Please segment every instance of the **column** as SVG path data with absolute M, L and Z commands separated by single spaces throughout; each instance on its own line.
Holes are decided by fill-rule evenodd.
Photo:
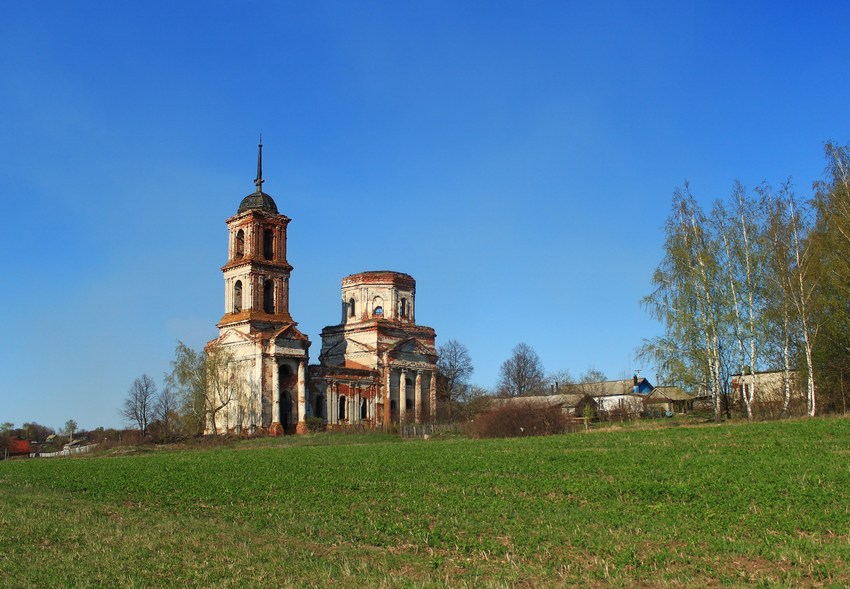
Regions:
M 307 433 L 307 428 L 305 419 L 306 415 L 306 388 L 305 367 L 306 361 L 302 359 L 298 362 L 297 385 L 298 409 L 298 420 L 296 428 L 296 433 Z
M 399 403 L 399 423 L 403 425 L 406 421 L 406 369 L 402 368 L 400 373 L 399 384 L 398 405 Z
M 354 419 L 354 423 L 359 423 L 361 419 L 361 397 L 360 388 L 359 384 L 355 384 L 354 387 L 355 392 L 354 397 L 355 412 Z
M 331 381 L 326 382 L 326 424 L 332 424 L 332 400 L 333 390 Z
M 435 371 L 430 371 L 430 389 L 429 418 L 432 423 L 436 422 L 437 413 L 436 390 L 436 383 L 437 379 Z
M 414 418 L 414 422 L 417 424 L 421 423 L 422 403 L 422 371 L 417 369 L 415 379 Z
M 280 403 L 279 366 L 273 357 L 271 361 L 273 369 L 272 380 L 272 412 L 270 426 L 270 432 L 274 435 L 278 435 L 282 433 L 282 427 L 280 423 Z
M 391 371 L 389 363 L 389 356 L 385 352 L 384 357 L 384 366 L 385 376 L 383 402 L 383 418 L 385 429 L 391 422 L 390 399 L 390 385 Z
M 333 404 L 332 408 L 333 422 L 335 425 L 339 423 L 339 383 L 335 381 L 333 385 Z

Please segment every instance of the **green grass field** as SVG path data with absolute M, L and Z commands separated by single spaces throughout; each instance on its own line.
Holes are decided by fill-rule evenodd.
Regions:
M 847 586 L 850 582 L 850 419 L 813 420 L 717 426 L 591 432 L 544 438 L 497 440 L 402 441 L 381 435 L 314 435 L 295 438 L 255 440 L 204 450 L 163 450 L 73 459 L 15 460 L 0 463 L 0 587 L 437 587 L 662 586 Z

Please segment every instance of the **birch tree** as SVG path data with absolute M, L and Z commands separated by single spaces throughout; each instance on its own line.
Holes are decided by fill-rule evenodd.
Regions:
M 707 217 L 686 185 L 674 192 L 672 210 L 665 226 L 665 256 L 653 276 L 654 291 L 641 301 L 653 316 L 665 325 L 664 335 L 645 342 L 639 356 L 653 362 L 664 382 L 702 391 L 711 397 L 716 421 L 720 420 L 723 412 L 730 414 L 728 388 L 730 370 L 737 365 L 741 372 L 753 365 L 757 354 L 751 350 L 758 344 L 744 346 L 745 341 L 755 338 L 756 325 L 757 287 L 751 259 L 749 284 L 747 280 L 747 254 L 742 251 L 747 247 L 755 247 L 752 243 L 745 245 L 738 222 L 722 203 L 715 205 L 711 217 Z M 747 241 L 752 230 L 747 225 Z M 732 360 L 736 348 L 738 360 Z M 747 317 L 752 307 L 751 323 Z M 752 289 L 752 302 L 747 289 Z M 745 212 L 744 223 L 749 223 Z
M 799 205 L 794 194 L 789 185 L 785 183 L 780 194 L 787 199 L 789 210 L 789 219 L 791 232 L 792 262 L 790 277 L 793 283 L 790 290 L 800 323 L 803 349 L 805 357 L 807 370 L 806 395 L 807 413 L 813 417 L 816 413 L 816 395 L 814 365 L 812 352 L 817 332 L 817 326 L 811 313 L 812 298 L 818 278 L 810 273 L 811 261 L 811 241 L 803 241 L 803 236 L 808 228 L 808 220 L 803 209 Z
M 816 270 L 819 280 L 815 312 L 820 326 L 818 340 L 813 352 L 815 366 L 819 382 L 819 404 L 828 409 L 846 412 L 847 402 L 845 379 L 850 351 L 850 146 L 841 147 L 828 142 L 825 147 L 827 166 L 824 180 L 816 183 L 815 202 L 817 215 L 813 235 L 817 255 L 813 256 L 813 260 L 818 266 Z
M 765 311 L 766 331 L 769 335 L 767 353 L 771 354 L 776 365 L 780 366 L 783 374 L 783 391 L 782 414 L 788 415 L 791 398 L 791 384 L 794 367 L 793 359 L 796 354 L 798 323 L 792 300 L 792 289 L 794 282 L 791 275 L 793 262 L 791 245 L 792 237 L 787 202 L 773 195 L 769 186 L 764 185 L 757 190 L 765 216 L 766 262 L 766 300 Z
M 727 290 L 725 300 L 730 326 L 729 334 L 733 340 L 738 353 L 738 371 L 741 376 L 741 396 L 748 419 L 753 419 L 753 405 L 756 398 L 756 373 L 760 370 L 761 356 L 764 338 L 763 314 L 765 245 L 763 235 L 762 210 L 754 199 L 747 196 L 745 188 L 737 181 L 733 188 L 731 209 L 718 200 L 713 211 L 716 238 L 722 243 L 723 259 L 721 264 L 725 270 Z
M 232 355 L 220 346 L 210 345 L 202 352 L 198 352 L 178 341 L 172 366 L 172 370 L 166 379 L 166 385 L 174 388 L 180 396 L 184 414 L 189 428 L 198 434 L 208 431 L 218 434 L 219 414 L 239 397 L 241 383 L 234 368 Z

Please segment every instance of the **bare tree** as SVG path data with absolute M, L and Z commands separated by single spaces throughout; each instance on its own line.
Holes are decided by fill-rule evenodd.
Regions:
M 153 420 L 159 423 L 161 436 L 165 439 L 171 439 L 175 432 L 179 406 L 179 400 L 178 396 L 172 387 L 166 385 L 156 397 L 154 401 L 152 414 Z
M 579 382 L 575 388 L 580 394 L 595 398 L 602 395 L 606 392 L 604 383 L 607 379 L 606 375 L 601 371 L 590 366 L 580 377 Z
M 438 355 L 437 368 L 439 376 L 438 382 L 442 385 L 442 397 L 448 409 L 449 420 L 452 416 L 452 405 L 460 400 L 467 388 L 466 384 L 474 369 L 471 357 L 466 346 L 453 339 L 438 347 Z
M 573 388 L 575 381 L 572 375 L 568 369 L 562 369 L 547 375 L 546 380 L 549 390 L 552 394 L 567 393 Z
M 127 421 L 137 426 L 141 432 L 143 437 L 147 435 L 147 429 L 153 415 L 156 392 L 156 386 L 154 382 L 147 374 L 143 374 L 140 378 L 135 379 L 128 392 L 121 414 Z
M 502 396 L 518 397 L 539 394 L 545 390 L 545 382 L 543 366 L 539 356 L 528 344 L 520 343 L 513 350 L 511 357 L 503 362 L 500 369 L 500 378 L 497 387 L 498 394 Z

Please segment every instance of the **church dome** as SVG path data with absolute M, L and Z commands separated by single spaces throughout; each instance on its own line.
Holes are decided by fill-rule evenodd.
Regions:
M 241 202 L 238 209 L 237 214 L 239 214 L 249 210 L 259 210 L 274 214 L 278 214 L 278 209 L 275 202 L 271 196 L 259 190 L 246 196 Z

